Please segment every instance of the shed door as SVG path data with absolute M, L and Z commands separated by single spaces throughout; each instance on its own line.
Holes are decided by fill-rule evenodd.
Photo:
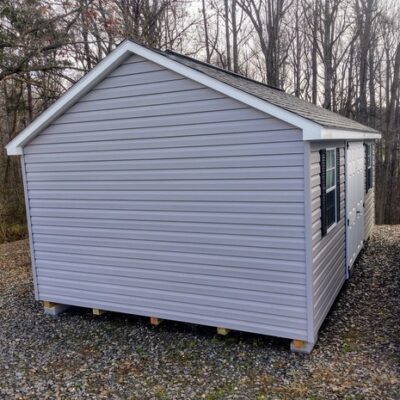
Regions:
M 352 266 L 360 251 L 363 245 L 364 217 L 364 195 L 365 163 L 363 142 L 348 142 L 346 157 L 346 218 L 347 216 L 346 243 L 347 276 L 349 276 Z

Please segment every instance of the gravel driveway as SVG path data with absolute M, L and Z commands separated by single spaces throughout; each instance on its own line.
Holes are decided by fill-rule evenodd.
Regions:
M 372 239 L 359 258 L 351 281 L 344 288 L 321 330 L 319 341 L 311 355 L 292 354 L 288 350 L 290 341 L 256 335 L 234 332 L 225 337 L 216 337 L 215 329 L 166 321 L 154 329 L 146 318 L 110 313 L 95 318 L 88 309 L 74 309 L 56 318 L 44 315 L 41 306 L 33 300 L 28 248 L 26 240 L 0 245 L 0 399 L 274 399 L 400 399 L 399 338 L 400 226 L 376 226 Z

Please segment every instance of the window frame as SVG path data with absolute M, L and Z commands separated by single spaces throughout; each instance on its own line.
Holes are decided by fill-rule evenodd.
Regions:
M 330 225 L 326 227 L 326 230 L 327 234 L 331 231 L 336 227 L 338 221 L 337 218 L 337 148 L 335 147 L 325 148 L 326 154 L 326 159 L 328 159 L 328 152 L 333 152 L 334 159 L 334 163 L 333 167 L 328 168 L 326 162 L 325 171 L 325 177 L 327 177 L 328 171 L 334 171 L 334 174 L 333 185 L 328 188 L 327 186 L 325 191 L 326 195 L 331 192 L 334 191 L 334 222 Z
M 366 175 L 365 173 L 366 179 L 366 183 L 365 181 L 366 189 L 366 193 L 369 193 L 369 190 L 373 188 L 373 173 L 372 169 L 373 159 L 373 145 L 370 143 L 366 143 L 366 150 L 367 148 L 366 155 L 366 167 L 365 165 L 366 171 Z

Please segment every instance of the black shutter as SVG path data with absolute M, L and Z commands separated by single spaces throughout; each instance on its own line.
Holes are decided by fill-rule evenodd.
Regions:
M 368 193 L 369 188 L 368 175 L 368 144 L 364 143 L 365 157 L 365 193 Z
M 341 171 L 340 166 L 340 148 L 337 148 L 336 151 L 336 199 L 337 205 L 336 210 L 337 216 L 336 214 L 336 218 L 338 222 L 340 219 L 340 175 Z
M 320 153 L 320 167 L 321 173 L 320 171 L 321 191 L 321 228 L 322 236 L 325 236 L 327 233 L 327 229 L 326 206 L 326 150 L 321 148 Z
M 375 148 L 373 144 L 370 144 L 371 148 L 370 155 L 370 164 L 371 166 L 370 171 L 369 184 L 369 188 L 373 188 L 374 178 L 374 168 L 375 152 L 374 154 Z

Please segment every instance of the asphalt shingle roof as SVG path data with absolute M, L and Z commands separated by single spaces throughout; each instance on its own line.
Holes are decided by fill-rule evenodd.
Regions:
M 199 61 L 189 57 L 170 51 L 160 52 L 165 56 L 173 60 L 203 73 L 222 82 L 255 96 L 268 102 L 307 119 L 327 128 L 341 129 L 364 132 L 378 133 L 376 130 L 333 112 L 288 94 L 283 91 L 245 77 Z

